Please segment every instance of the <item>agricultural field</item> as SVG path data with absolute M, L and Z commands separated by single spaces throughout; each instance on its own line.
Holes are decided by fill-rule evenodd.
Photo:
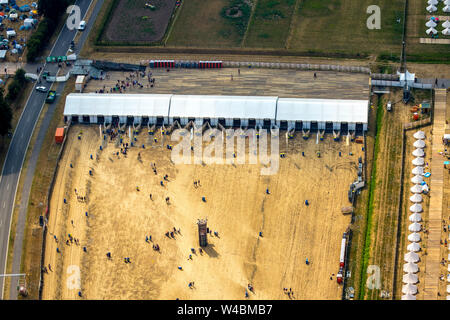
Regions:
M 199 0 L 190 0 L 183 3 L 178 17 L 174 22 L 173 29 L 167 41 L 166 45 L 170 46 L 189 47 L 219 47 L 223 48 L 234 47 L 239 47 L 243 37 L 246 27 L 246 23 L 241 20 L 248 19 L 249 9 L 247 13 L 247 17 L 241 16 L 243 11 L 235 12 L 228 12 L 237 16 L 236 19 L 243 23 L 244 27 L 239 29 L 235 23 L 229 23 L 235 19 L 226 19 L 221 12 L 226 8 L 232 7 L 230 0 L 211 0 L 207 1 Z M 239 4 L 244 2 L 238 0 Z
M 115 2 L 115 7 L 104 34 L 105 40 L 115 42 L 125 42 L 132 43 L 160 41 L 163 37 L 165 33 L 176 4 L 176 0 L 154 0 L 150 1 L 144 0 L 120 0 Z M 151 7 L 147 5 L 148 3 Z
M 347 189 L 356 177 L 358 157 L 364 156 L 360 144 L 353 143 L 345 136 L 337 143 L 330 134 L 317 144 L 315 134 L 305 141 L 299 133 L 291 140 L 280 139 L 280 150 L 288 155 L 281 159 L 278 172 L 270 176 L 259 175 L 262 165 L 243 164 L 211 165 L 175 165 L 159 131 L 156 144 L 144 129 L 136 138 L 139 144 L 146 144 L 146 149 L 132 147 L 126 155 L 115 153 L 121 149 L 115 139 L 102 142 L 98 126 L 76 126 L 71 128 L 56 180 L 51 202 L 45 265 L 51 265 L 52 270 L 44 275 L 43 299 L 78 299 L 79 286 L 85 299 L 243 299 L 247 284 L 251 282 L 255 289 L 249 299 L 289 299 L 283 288 L 292 288 L 294 299 L 341 299 L 342 287 L 336 283 L 342 234 L 350 224 L 351 216 L 341 214 L 341 207 L 348 206 Z M 207 218 L 209 228 L 218 234 L 208 236 L 208 246 L 200 253 L 196 223 L 198 218 Z M 170 238 L 164 234 L 175 227 L 177 231 Z M 78 244 L 69 240 L 68 234 L 79 240 Z M 160 246 L 160 251 L 152 250 L 152 244 Z M 187 286 L 190 281 L 196 283 L 192 289 Z M 152 164 L 156 165 L 157 173 L 152 172 Z M 315 155 L 318 150 L 322 153 L 320 159 Z M 317 179 L 328 182 L 318 185 Z M 196 188 L 193 181 L 202 181 Z M 123 262 L 126 257 L 130 257 L 130 263 Z M 87 197 L 80 202 L 78 196 Z M 285 137 L 285 132 L 280 132 L 280 137 Z M 124 142 L 131 142 L 124 135 Z M 105 255 L 111 252 L 111 260 Z M 77 281 L 77 269 L 81 277 Z M 82 130 L 81 139 L 76 138 Z M 193 255 L 190 248 L 197 249 Z M 98 151 L 101 143 L 104 150 Z

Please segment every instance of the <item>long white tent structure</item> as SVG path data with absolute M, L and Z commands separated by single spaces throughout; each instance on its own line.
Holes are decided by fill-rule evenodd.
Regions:
M 196 95 L 146 94 L 116 94 L 72 93 L 67 96 L 64 113 L 65 121 L 70 121 L 86 123 L 110 123 L 114 122 L 133 124 L 145 123 L 163 125 L 171 124 L 176 120 L 182 125 L 186 125 L 190 120 L 201 126 L 206 120 L 213 126 L 219 123 L 225 126 L 254 126 L 268 127 L 276 124 L 282 129 L 298 129 L 339 130 L 344 126 L 349 130 L 367 130 L 368 116 L 368 100 L 306 99 L 283 98 L 268 96 L 218 96 Z

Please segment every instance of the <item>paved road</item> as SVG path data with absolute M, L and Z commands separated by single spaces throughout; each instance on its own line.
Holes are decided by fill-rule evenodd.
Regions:
M 35 91 L 33 88 L 13 136 L 3 168 L 0 180 L 0 274 L 5 273 L 8 246 L 10 235 L 10 227 L 15 197 L 22 167 L 29 143 L 46 98 L 46 94 Z M 27 199 L 21 203 L 21 209 L 19 215 L 15 241 L 13 270 L 20 269 L 20 259 L 22 246 L 23 234 L 26 217 L 26 207 L 37 160 L 48 125 L 53 114 L 54 108 L 50 107 L 46 114 L 36 142 L 35 149 L 30 159 L 27 176 L 25 180 L 23 196 L 25 195 Z M 76 34 L 76 30 L 70 30 L 64 26 L 51 52 L 51 56 L 61 56 L 66 54 L 71 42 L 74 38 Z M 76 52 L 80 51 L 83 45 L 99 11 L 100 5 L 98 9 L 89 21 L 88 26 L 77 45 Z M 92 0 L 77 0 L 75 4 L 80 7 L 82 17 L 86 14 Z M 44 70 L 49 71 L 51 75 L 55 75 L 58 70 L 57 64 L 44 64 Z M 0 298 L 3 298 L 4 285 L 3 278 L 0 278 Z M 59 84 L 56 92 L 61 93 L 65 84 Z

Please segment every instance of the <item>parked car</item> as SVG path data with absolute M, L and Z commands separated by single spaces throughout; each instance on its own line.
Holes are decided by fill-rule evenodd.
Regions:
M 388 102 L 386 107 L 387 111 L 391 111 L 392 109 L 392 105 L 391 101 L 388 101 Z
M 44 86 L 37 86 L 36 89 L 37 91 L 42 92 L 46 92 L 49 90 Z

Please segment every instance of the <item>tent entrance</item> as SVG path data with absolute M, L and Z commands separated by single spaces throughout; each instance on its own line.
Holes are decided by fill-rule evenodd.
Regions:
M 288 122 L 286 121 L 280 121 L 280 129 L 283 130 L 287 130 L 288 126 Z
M 127 116 L 127 125 L 131 126 L 132 124 L 133 126 L 134 121 L 134 117 L 132 116 Z
M 143 117 L 142 118 L 141 123 L 143 126 L 147 126 L 149 122 L 149 117 L 145 116 Z
M 271 124 L 271 120 L 269 119 L 264 119 L 263 122 L 263 128 L 266 129 L 270 129 Z
M 164 117 L 157 117 L 156 121 L 156 125 L 161 126 L 164 124 Z
M 234 119 L 233 120 L 233 127 L 240 127 L 241 125 L 241 120 L 237 118 L 236 118 Z
M 104 116 L 98 115 L 97 118 L 97 124 L 102 124 L 106 121 L 105 120 Z
M 84 116 L 86 115 L 82 116 L 82 122 L 85 123 L 90 123 L 90 117 L 88 116 Z
M 301 131 L 303 128 L 303 122 L 301 121 L 296 121 L 295 124 L 295 130 Z
M 256 125 L 256 119 L 249 119 L 248 122 L 248 126 L 251 127 L 255 127 Z

